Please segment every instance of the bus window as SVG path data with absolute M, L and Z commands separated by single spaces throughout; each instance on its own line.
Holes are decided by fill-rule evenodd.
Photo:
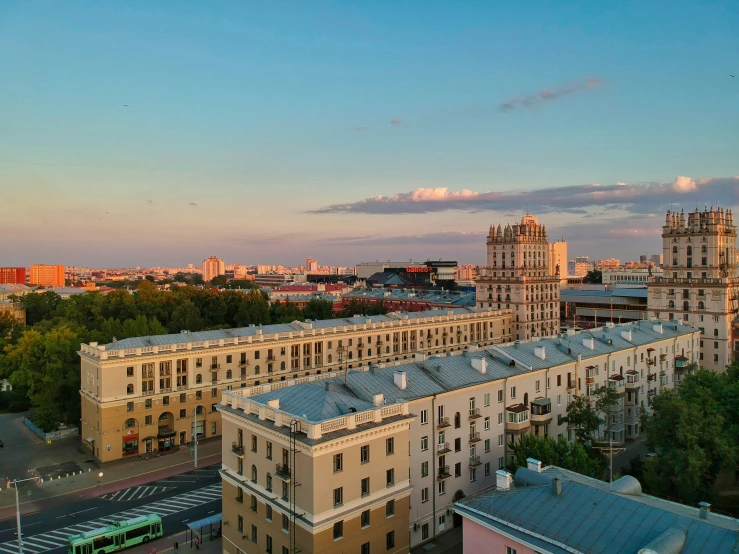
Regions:
M 79 545 L 77 545 L 75 549 L 75 554 L 81 554 L 81 549 Z

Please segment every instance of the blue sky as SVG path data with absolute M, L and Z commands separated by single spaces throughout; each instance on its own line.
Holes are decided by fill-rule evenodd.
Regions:
M 571 242 L 570 253 L 630 258 L 659 249 L 658 235 L 665 208 L 710 205 L 738 206 L 739 116 L 739 64 L 739 12 L 733 2 L 410 2 L 25 2 L 5 0 L 0 8 L 0 176 L 6 207 L 1 222 L 0 265 L 47 263 L 116 266 L 196 263 L 211 254 L 239 263 L 298 263 L 308 255 L 324 263 L 352 264 L 368 259 L 450 257 L 471 263 L 484 262 L 484 235 L 490 223 L 515 221 L 528 206 L 555 233 Z M 597 184 L 608 188 L 620 183 L 639 201 L 587 200 L 568 210 L 566 193 L 550 204 L 551 189 Z M 465 190 L 474 194 L 461 206 L 451 194 Z M 366 198 L 385 197 L 378 212 Z M 652 183 L 648 203 L 640 194 Z M 415 202 L 432 198 L 433 208 Z

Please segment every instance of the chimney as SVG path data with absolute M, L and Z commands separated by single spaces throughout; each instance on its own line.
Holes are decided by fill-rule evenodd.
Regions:
M 482 374 L 486 374 L 486 358 L 472 358 L 471 361 L 472 367 L 478 371 Z
M 268 406 L 271 408 L 275 409 L 279 409 L 280 407 L 280 402 L 279 398 L 275 398 L 267 401 Z
M 561 481 L 560 479 L 555 477 L 552 481 L 552 492 L 553 496 L 560 496 L 562 492 L 562 486 Z
M 399 389 L 404 390 L 407 388 L 407 375 L 405 371 L 396 370 L 394 373 L 394 383 Z
M 426 359 L 426 354 L 421 352 L 416 352 L 414 355 L 414 359 L 417 361 L 424 362 Z
M 325 384 L 325 390 L 329 392 L 330 392 L 334 391 L 334 387 L 332 382 L 331 381 L 327 381 Z
M 632 340 L 632 331 L 630 330 L 622 330 L 621 333 L 621 337 L 625 340 L 629 342 L 633 341 Z
M 541 359 L 544 360 L 546 359 L 546 350 L 544 346 L 539 346 L 535 347 L 535 356 Z
M 709 519 L 711 504 L 706 502 L 701 502 L 699 503 L 699 507 L 700 513 L 699 511 L 700 518 L 705 520 Z
M 655 332 L 659 334 L 663 334 L 663 328 L 662 324 L 656 324 L 652 326 L 654 331 Z
M 594 338 L 590 337 L 592 338 L 584 338 L 583 341 L 583 346 L 591 350 L 594 350 L 594 346 L 595 346 L 594 342 Z
M 383 406 L 384 400 L 384 396 L 381 392 L 380 394 L 377 394 L 373 395 L 373 402 L 374 406 L 379 407 Z
M 530 457 L 526 459 L 527 463 L 527 468 L 530 470 L 535 471 L 539 473 L 541 473 L 542 462 L 536 459 Z
M 510 490 L 511 485 L 512 481 L 512 477 L 511 473 L 504 470 L 496 470 L 496 488 L 499 490 Z

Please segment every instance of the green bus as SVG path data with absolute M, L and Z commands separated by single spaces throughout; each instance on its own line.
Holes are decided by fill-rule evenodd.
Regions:
M 160 516 L 150 514 L 123 521 L 115 522 L 105 527 L 70 536 L 68 540 L 68 554 L 105 554 L 143 543 L 147 543 L 149 540 L 164 536 Z

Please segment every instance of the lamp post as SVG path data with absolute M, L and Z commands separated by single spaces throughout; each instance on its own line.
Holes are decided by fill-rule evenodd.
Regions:
M 193 447 L 194 455 L 194 468 L 197 469 L 198 465 L 198 441 L 197 418 L 197 414 L 198 406 L 196 405 L 194 412 L 193 437 L 194 443 Z
M 18 539 L 18 553 L 23 554 L 23 546 L 21 524 L 21 518 L 19 497 L 18 490 L 18 483 L 29 481 L 33 480 L 40 484 L 42 481 L 38 478 L 35 477 L 26 479 L 18 480 L 14 480 L 13 482 L 15 490 L 16 512 L 17 533 Z
M 99 482 L 99 490 L 101 496 L 102 494 L 102 481 L 104 474 L 101 470 L 98 474 Z

